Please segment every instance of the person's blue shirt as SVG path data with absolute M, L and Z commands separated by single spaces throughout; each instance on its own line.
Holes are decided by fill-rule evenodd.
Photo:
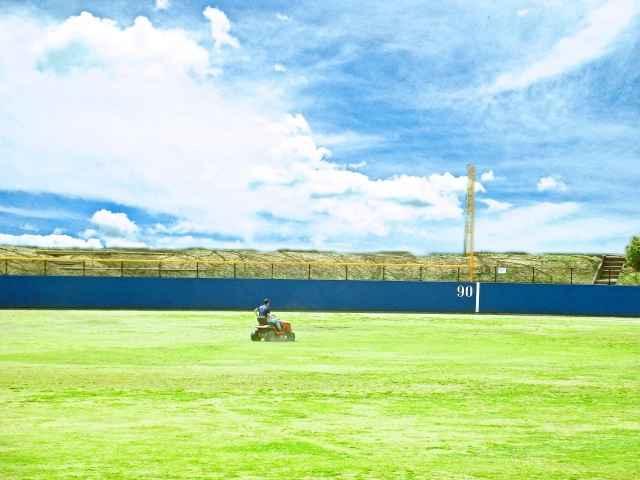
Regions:
M 258 315 L 261 317 L 267 317 L 271 312 L 270 306 L 265 304 L 258 306 Z

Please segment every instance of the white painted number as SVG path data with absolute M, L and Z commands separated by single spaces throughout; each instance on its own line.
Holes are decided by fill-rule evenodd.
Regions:
M 470 286 L 459 285 L 457 288 L 457 296 L 460 298 L 466 297 L 469 298 L 473 297 L 474 290 L 473 286 L 469 285 Z

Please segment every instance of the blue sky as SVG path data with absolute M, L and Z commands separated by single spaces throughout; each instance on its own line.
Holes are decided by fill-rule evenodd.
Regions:
M 640 156 L 640 0 L 459 2 L 218 1 L 0 1 L 0 243 L 96 247 L 122 246 L 260 248 L 317 248 L 347 250 L 459 251 L 462 243 L 465 164 L 473 161 L 479 169 L 477 246 L 484 250 L 621 252 L 631 235 L 640 232 L 639 164 Z

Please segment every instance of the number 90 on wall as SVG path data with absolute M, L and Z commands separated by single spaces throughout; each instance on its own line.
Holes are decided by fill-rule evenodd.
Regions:
M 471 285 L 458 285 L 457 288 L 457 297 L 462 298 L 469 298 L 473 297 L 474 293 L 474 287 Z

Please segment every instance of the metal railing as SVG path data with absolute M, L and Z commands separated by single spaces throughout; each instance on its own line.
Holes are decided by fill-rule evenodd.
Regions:
M 465 281 L 469 279 L 467 266 L 461 264 L 427 263 L 324 262 L 314 261 L 216 261 L 189 259 L 105 259 L 101 258 L 65 259 L 46 257 L 0 257 L 0 275 L 88 276 L 99 277 L 217 278 L 254 279 L 357 280 L 404 281 Z M 473 280 L 486 282 L 591 284 L 595 269 L 564 266 L 543 269 L 537 265 L 497 264 L 480 264 L 474 271 Z

